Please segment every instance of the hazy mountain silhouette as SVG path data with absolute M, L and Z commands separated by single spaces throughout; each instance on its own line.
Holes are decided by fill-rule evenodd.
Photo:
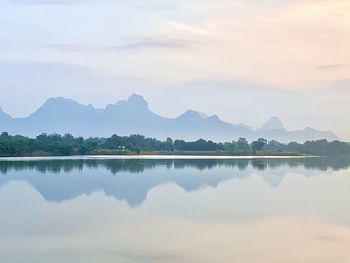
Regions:
M 270 119 L 265 123 L 264 123 L 262 127 L 257 130 L 259 132 L 264 132 L 272 130 L 285 130 L 285 129 L 281 121 L 278 117 L 275 116 Z
M 289 141 L 304 142 L 310 140 L 328 139 L 329 141 L 338 140 L 340 139 L 331 131 L 321 131 L 308 127 L 302 130 L 298 131 L 287 131 L 284 127 L 282 123 L 277 117 L 273 117 L 260 128 L 255 131 L 256 136 L 259 137 L 276 140 L 280 142 L 291 142 Z
M 26 118 L 12 118 L 7 114 L 0 110 L 0 131 L 6 131 L 12 134 L 18 134 L 30 136 L 36 136 L 42 133 L 59 133 L 61 134 L 70 133 L 76 136 L 109 136 L 116 134 L 121 135 L 140 134 L 151 137 L 162 139 L 169 137 L 175 139 L 196 140 L 200 138 L 218 141 L 226 141 L 237 140 L 240 136 L 252 140 L 262 137 L 271 140 L 278 140 L 282 142 L 295 141 L 302 142 L 306 140 L 312 140 L 323 139 L 334 140 L 338 138 L 330 131 L 324 132 L 309 128 L 301 131 L 289 131 L 285 130 L 281 121 L 276 116 L 271 119 L 259 129 L 254 131 L 248 126 L 244 124 L 239 124 L 235 125 L 222 121 L 217 115 L 209 116 L 205 114 L 191 110 L 189 110 L 177 118 L 166 118 L 154 113 L 149 109 L 148 104 L 142 96 L 134 94 L 127 100 L 123 100 L 116 103 L 108 105 L 103 109 L 97 109 L 90 105 L 83 105 L 73 100 L 60 97 L 48 99 L 38 110 Z

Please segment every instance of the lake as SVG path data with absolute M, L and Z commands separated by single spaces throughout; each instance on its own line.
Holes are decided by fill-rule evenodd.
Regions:
M 311 262 L 350 262 L 350 158 L 346 156 L 339 157 L 291 158 L 269 158 L 163 157 L 93 157 L 0 159 L 0 262 L 52 263 L 159 262 L 245 262 L 250 263 Z

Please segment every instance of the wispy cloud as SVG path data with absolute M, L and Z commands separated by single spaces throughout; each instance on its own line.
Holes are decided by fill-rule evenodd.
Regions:
M 37 5 L 68 5 L 78 3 L 83 1 L 81 0 L 12 0 L 11 2 L 15 4 L 20 4 Z
M 149 49 L 173 49 L 184 48 L 191 44 L 190 43 L 190 42 L 185 40 L 168 38 L 169 37 L 147 37 L 143 38 L 137 39 L 133 42 L 122 45 L 116 47 L 116 49 L 130 50 Z
M 109 46 L 95 46 L 91 45 L 75 44 L 47 44 L 49 45 L 44 45 L 43 48 L 51 49 L 60 51 L 69 52 L 109 52 L 115 50 L 115 47 Z
M 156 49 L 179 49 L 184 48 L 194 43 L 195 42 L 185 40 L 177 39 L 173 39 L 165 37 L 146 37 L 142 38 L 129 38 L 128 42 L 124 44 L 112 46 L 99 46 L 76 44 L 52 44 L 42 46 L 45 48 L 53 49 L 68 52 L 103 52 L 124 51 L 122 50 L 129 51 L 135 50 Z
M 350 65 L 344 64 L 330 64 L 328 65 L 323 65 L 315 67 L 316 70 L 318 70 L 331 71 L 343 69 L 348 67 Z
M 97 1 L 93 0 L 10 0 L 10 3 L 16 4 L 21 5 L 19 4 L 28 5 L 65 5 L 88 4 L 106 4 L 110 5 L 117 4 L 125 4 L 139 8 L 147 10 L 151 9 L 156 10 L 169 10 L 177 8 L 175 3 L 171 0 L 167 1 L 156 0 L 143 2 L 135 0 L 101 0 Z

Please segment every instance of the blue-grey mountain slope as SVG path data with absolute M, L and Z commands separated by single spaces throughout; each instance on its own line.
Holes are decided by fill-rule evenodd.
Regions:
M 108 105 L 103 109 L 99 109 L 95 108 L 91 105 L 83 105 L 73 100 L 60 97 L 48 99 L 38 110 L 26 118 L 12 118 L 7 114 L 0 110 L 0 131 L 5 131 L 11 134 L 18 134 L 30 136 L 36 136 L 42 133 L 57 133 L 61 134 L 70 133 L 76 136 L 82 136 L 87 137 L 94 136 L 105 137 L 114 134 L 123 135 L 138 134 L 163 139 L 170 137 L 174 139 L 195 140 L 201 138 L 209 140 L 222 141 L 226 141 L 237 140 L 240 136 L 252 140 L 263 137 L 269 140 L 277 140 L 283 142 L 295 141 L 302 142 L 306 140 L 312 140 L 323 139 L 334 140 L 339 138 L 330 131 L 324 132 L 309 128 L 299 131 L 286 131 L 281 121 L 275 116 L 259 129 L 255 130 L 244 124 L 232 124 L 221 120 L 217 115 L 209 116 L 202 113 L 190 110 L 176 118 L 166 118 L 152 112 L 149 108 L 148 104 L 142 96 L 134 94 L 127 100 L 123 100 L 116 103 Z
M 271 119 L 266 122 L 263 126 L 255 131 L 255 136 L 272 140 L 283 142 L 291 142 L 289 141 L 304 142 L 310 140 L 328 139 L 329 141 L 338 140 L 340 139 L 332 132 L 330 131 L 319 131 L 315 129 L 309 128 L 309 127 L 302 130 L 296 131 L 287 131 L 284 127 L 280 119 L 276 117 L 272 117 Z
M 1 107 L 0 108 L 0 121 L 9 121 L 11 118 L 11 116 L 3 111 Z
M 270 119 L 265 123 L 264 123 L 262 127 L 257 130 L 259 132 L 264 132 L 272 130 L 285 130 L 285 129 L 281 121 L 278 117 L 275 116 Z

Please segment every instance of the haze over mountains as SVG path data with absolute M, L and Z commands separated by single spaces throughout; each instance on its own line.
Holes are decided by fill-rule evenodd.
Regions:
M 26 118 L 13 118 L 0 109 L 0 131 L 6 131 L 12 134 L 19 134 L 34 137 L 42 133 L 57 133 L 61 134 L 70 133 L 76 136 L 90 137 L 91 136 L 108 137 L 114 134 L 122 135 L 139 134 L 160 139 L 164 139 L 170 137 L 174 139 L 195 140 L 200 138 L 217 141 L 227 141 L 236 140 L 240 137 L 244 137 L 249 140 L 253 140 L 261 137 L 271 140 L 276 140 L 282 142 L 288 142 L 292 141 L 303 142 L 307 140 L 316 140 L 320 139 L 335 140 L 339 138 L 331 131 L 320 131 L 310 128 L 298 131 L 287 131 L 284 127 L 282 123 L 277 117 L 273 117 L 264 124 L 261 128 L 254 130 L 247 125 L 243 124 L 232 124 L 221 120 L 217 115 L 209 116 L 199 112 L 189 110 L 176 118 L 166 118 L 154 113 L 149 109 L 148 104 L 142 96 L 134 94 L 127 99 L 108 105 L 103 109 L 99 109 L 95 108 L 91 105 L 83 105 L 73 100 L 61 97 L 48 99 L 38 110 Z

